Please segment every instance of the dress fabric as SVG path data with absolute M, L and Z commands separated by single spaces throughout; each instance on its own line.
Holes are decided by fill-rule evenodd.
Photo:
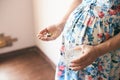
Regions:
M 64 28 L 62 39 L 62 43 L 60 51 L 60 57 L 56 70 L 55 80 L 119 80 L 120 76 L 119 77 L 120 69 L 120 49 L 109 52 L 102 56 L 101 56 L 94 61 L 93 63 L 82 70 L 76 71 L 71 70 L 67 65 L 65 55 L 66 57 L 65 51 L 66 53 L 66 50 L 82 44 L 91 45 L 97 45 L 113 37 L 119 33 L 120 31 L 120 0 L 83 0 L 81 4 L 72 12 L 67 21 Z M 82 55 L 81 53 L 80 55 Z

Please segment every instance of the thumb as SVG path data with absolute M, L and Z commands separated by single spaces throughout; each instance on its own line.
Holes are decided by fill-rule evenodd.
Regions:
M 73 48 L 75 50 L 82 50 L 83 46 L 82 48 L 82 45 L 80 45 Z

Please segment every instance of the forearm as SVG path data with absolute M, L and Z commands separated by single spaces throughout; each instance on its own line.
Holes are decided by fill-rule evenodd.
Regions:
M 118 34 L 112 38 L 96 46 L 97 49 L 96 49 L 98 53 L 99 57 L 100 56 L 104 54 L 113 50 L 115 50 L 119 48 L 120 48 L 120 33 Z
M 71 13 L 82 1 L 83 0 L 73 0 L 73 1 L 69 8 L 65 14 L 60 21 L 60 23 L 64 25 L 66 22 L 68 18 Z M 63 25 L 63 27 L 64 27 L 64 26 Z

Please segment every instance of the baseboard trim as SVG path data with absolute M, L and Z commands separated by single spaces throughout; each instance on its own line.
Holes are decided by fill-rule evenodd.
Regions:
M 46 55 L 40 48 L 36 47 L 35 46 L 36 50 L 34 50 L 38 52 L 36 53 L 40 53 L 41 56 L 51 65 L 54 70 L 56 70 L 56 66 L 53 62 L 52 60 L 51 62 L 51 58 L 50 60 Z
M 32 47 L 21 48 L 23 49 L 14 50 L 9 52 L 5 52 L 0 54 L 0 57 L 5 56 L 17 55 L 21 53 L 22 52 L 30 51 L 34 49 L 36 46 L 30 46 Z
M 43 51 L 36 46 L 31 46 L 33 47 L 29 47 L 17 50 L 5 53 L 0 54 L 0 58 L 6 56 L 18 55 L 22 52 L 29 51 L 34 51 L 40 54 L 40 56 L 41 56 L 51 65 L 54 70 L 56 70 L 56 67 L 54 63 L 46 56 L 44 52 L 41 52 Z

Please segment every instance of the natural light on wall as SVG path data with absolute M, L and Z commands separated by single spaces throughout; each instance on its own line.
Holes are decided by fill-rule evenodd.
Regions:
M 41 28 L 47 27 L 48 25 L 53 24 L 59 21 L 64 15 L 68 9 L 68 6 L 71 4 L 72 0 L 33 0 L 34 4 L 34 15 L 35 19 L 34 21 L 36 30 L 35 28 L 36 35 L 37 34 L 38 34 Z M 36 38 L 37 45 L 50 59 L 56 64 L 58 60 L 59 53 L 59 49 L 61 44 L 60 40 L 62 39 L 59 38 L 56 40 L 48 42 L 40 41 L 40 40 Z
M 43 5 L 42 12 L 44 22 L 48 23 L 49 24 L 54 23 L 60 19 L 65 13 L 66 12 L 68 7 L 70 3 L 70 0 L 41 0 L 43 1 Z M 46 19 L 47 19 L 47 20 L 46 21 Z
M 33 0 L 34 4 L 34 10 L 35 16 L 34 14 L 35 20 L 38 20 L 36 21 L 34 22 L 36 23 L 37 21 L 37 24 L 40 24 L 42 21 L 42 25 L 45 24 L 43 25 L 48 25 L 54 23 L 60 19 L 65 13 L 68 9 L 68 6 L 71 4 L 72 0 Z

